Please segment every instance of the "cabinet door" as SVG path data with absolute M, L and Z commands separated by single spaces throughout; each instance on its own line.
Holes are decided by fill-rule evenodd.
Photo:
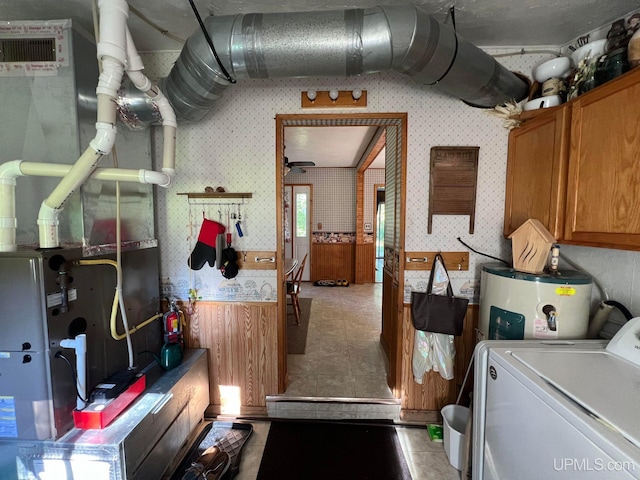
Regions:
M 566 226 L 565 239 L 571 243 L 604 247 L 640 250 L 640 118 L 638 102 L 640 95 L 640 72 L 636 70 L 579 98 L 573 103 Z
M 509 138 L 505 205 L 504 235 L 508 236 L 530 218 L 538 219 L 556 239 L 561 239 L 564 220 L 564 212 L 568 155 L 568 140 L 570 111 L 565 105 L 551 111 L 542 113 L 526 122 L 523 126 L 511 130 Z

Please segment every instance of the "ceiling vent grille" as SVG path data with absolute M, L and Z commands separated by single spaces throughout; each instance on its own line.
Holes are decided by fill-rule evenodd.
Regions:
M 55 38 L 8 39 L 0 39 L 0 62 L 52 62 L 56 61 Z

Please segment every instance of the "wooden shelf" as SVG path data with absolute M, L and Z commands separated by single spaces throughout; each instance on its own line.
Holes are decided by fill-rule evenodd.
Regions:
M 193 198 L 224 198 L 222 199 L 231 198 L 252 198 L 252 193 L 245 193 L 223 192 L 201 193 L 193 193 L 188 192 L 184 193 L 177 193 L 177 195 L 181 195 L 186 196 L 190 199 Z

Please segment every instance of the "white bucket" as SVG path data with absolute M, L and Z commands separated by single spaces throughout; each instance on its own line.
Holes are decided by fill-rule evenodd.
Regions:
M 442 408 L 441 412 L 443 419 L 443 436 L 444 448 L 451 465 L 459 471 L 462 467 L 462 456 L 464 445 L 464 434 L 469 413 L 469 408 L 459 405 L 450 404 Z

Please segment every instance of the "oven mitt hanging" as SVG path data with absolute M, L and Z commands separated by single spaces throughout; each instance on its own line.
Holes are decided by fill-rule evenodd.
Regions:
M 222 252 L 222 264 L 221 271 L 224 278 L 229 279 L 235 278 L 237 276 L 239 268 L 237 264 L 237 253 L 234 248 L 230 247 L 226 247 Z
M 216 242 L 218 235 L 225 232 L 226 227 L 220 223 L 204 218 L 197 242 L 188 260 L 188 264 L 192 270 L 200 270 L 207 262 L 213 268 L 216 261 Z

